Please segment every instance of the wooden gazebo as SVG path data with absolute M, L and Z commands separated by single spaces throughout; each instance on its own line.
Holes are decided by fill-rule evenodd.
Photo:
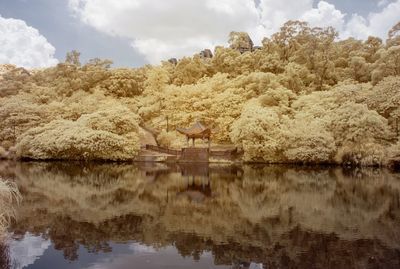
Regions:
M 177 128 L 177 131 L 182 134 L 186 136 L 188 144 L 190 139 L 192 139 L 193 143 L 193 148 L 195 145 L 195 139 L 207 139 L 208 141 L 209 147 L 210 145 L 211 134 L 211 130 L 210 128 L 205 126 L 201 123 L 197 121 L 197 122 L 190 127 L 188 128 Z

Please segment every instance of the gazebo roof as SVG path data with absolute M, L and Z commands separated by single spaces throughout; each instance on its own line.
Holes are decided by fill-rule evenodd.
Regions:
M 211 130 L 210 128 L 205 126 L 201 123 L 197 121 L 197 122 L 190 127 L 188 128 L 177 128 L 177 131 L 185 135 L 189 138 L 208 138 L 211 134 Z

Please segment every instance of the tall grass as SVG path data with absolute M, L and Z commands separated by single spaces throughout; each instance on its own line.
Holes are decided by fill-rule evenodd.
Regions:
M 21 196 L 16 184 L 8 181 L 4 180 L 0 176 L 0 238 L 7 228 L 10 222 L 15 215 L 14 207 L 14 203 L 19 203 L 21 199 Z
M 10 256 L 9 247 L 8 245 L 3 242 L 0 242 L 0 268 L 5 269 L 14 268 L 16 267 L 12 267 L 12 260 Z

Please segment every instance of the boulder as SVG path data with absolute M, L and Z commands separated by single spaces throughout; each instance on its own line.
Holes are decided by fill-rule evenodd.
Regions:
M 200 52 L 200 56 L 203 58 L 212 58 L 213 56 L 213 54 L 210 49 L 206 49 Z
M 177 65 L 178 62 L 176 58 L 171 58 L 167 61 L 170 63 L 174 65 Z

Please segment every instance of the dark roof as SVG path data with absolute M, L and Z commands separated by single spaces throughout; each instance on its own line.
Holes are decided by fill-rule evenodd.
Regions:
M 211 130 L 210 128 L 205 126 L 201 123 L 199 122 L 197 122 L 188 128 L 177 128 L 177 131 L 185 135 L 190 138 L 206 138 L 210 136 L 211 134 Z

